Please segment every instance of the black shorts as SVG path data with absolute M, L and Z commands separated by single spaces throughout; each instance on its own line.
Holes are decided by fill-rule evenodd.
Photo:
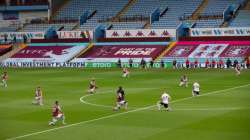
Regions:
M 197 91 L 193 91 L 194 94 L 199 95 L 199 92 Z
M 168 108 L 168 104 L 161 102 L 160 104 L 164 106 L 166 108 Z

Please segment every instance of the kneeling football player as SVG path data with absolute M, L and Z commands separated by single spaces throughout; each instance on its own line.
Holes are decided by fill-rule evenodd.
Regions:
M 188 87 L 188 79 L 186 75 L 183 75 L 180 80 L 179 86 L 183 86 Z
M 157 104 L 158 110 L 161 110 L 161 106 L 162 106 L 167 110 L 165 111 L 170 111 L 169 103 L 170 97 L 171 99 L 170 95 L 165 92 L 161 95 L 161 97 L 160 102 L 159 100 Z
M 59 107 L 59 102 L 57 101 L 55 101 L 55 103 L 52 109 L 52 121 L 49 122 L 49 125 L 55 125 L 57 121 L 62 121 L 63 126 L 65 123 L 66 125 L 65 120 L 65 116 L 61 109 L 60 105 Z
M 8 87 L 7 86 L 8 75 L 6 71 L 2 74 L 2 84 L 4 87 Z
M 88 93 L 92 94 L 95 93 L 96 89 L 97 89 L 96 82 L 93 78 L 90 82 L 89 87 Z
M 37 87 L 35 93 L 35 98 L 33 102 L 31 103 L 38 105 L 43 105 L 43 96 L 42 92 L 41 87 Z
M 125 99 L 125 93 L 123 89 L 121 88 L 123 87 L 119 87 L 117 91 L 117 98 L 116 107 L 114 107 L 114 109 L 115 111 L 120 109 L 122 105 L 123 107 L 124 105 L 124 107 L 126 111 L 128 107 L 128 103 Z
M 127 68 L 123 68 L 123 73 L 122 77 L 125 77 L 123 78 L 128 77 L 129 77 L 129 73 L 130 73 L 128 69 Z
M 192 95 L 194 96 L 198 96 L 200 93 L 200 84 L 198 82 L 194 82 L 193 86 Z
M 240 72 L 241 68 L 240 64 L 236 64 L 235 69 L 236 75 L 240 75 Z

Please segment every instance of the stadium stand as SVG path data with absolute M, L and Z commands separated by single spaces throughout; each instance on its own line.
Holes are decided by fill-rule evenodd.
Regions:
M 214 28 L 218 27 L 222 24 L 224 20 L 222 19 L 208 19 L 206 20 L 198 20 L 194 22 L 196 23 L 195 26 L 197 28 Z
M 131 7 L 130 8 L 123 16 L 128 17 L 136 15 L 149 16 L 153 11 L 154 10 L 160 5 L 160 1 L 156 0 L 137 0 L 135 4 Z M 163 8 L 164 6 L 166 7 L 165 3 L 162 3 Z
M 36 31 L 45 31 L 50 27 L 52 27 L 57 30 L 61 28 L 63 26 L 60 24 L 52 24 L 54 25 L 50 24 L 27 24 L 23 29 L 23 31 L 29 32 Z
M 239 10 L 238 14 L 235 18 L 230 24 L 231 27 L 249 27 L 250 25 L 250 11 L 248 10 Z
M 90 11 L 90 13 L 96 12 L 93 16 L 92 18 L 88 19 L 86 23 L 85 23 L 79 28 L 82 29 L 93 29 L 99 24 L 99 20 L 102 20 L 106 18 L 115 16 L 128 2 L 127 0 L 121 0 L 117 1 L 107 0 L 106 1 L 100 0 L 92 1 L 94 0 L 83 0 L 85 1 L 79 0 L 73 0 L 69 2 L 62 8 L 62 9 L 58 11 L 58 15 L 54 18 L 57 20 L 69 19 L 70 20 L 78 20 L 81 15 L 86 11 Z M 109 8 L 106 7 L 106 5 L 109 5 Z M 110 24 L 106 24 L 107 26 Z
M 6 21 L 7 20 L 0 20 L 0 31 L 3 32 L 12 32 L 17 31 L 18 27 L 19 29 L 21 25 L 20 26 L 20 22 L 16 21 L 12 20 L 14 21 L 10 20 Z
M 91 19 L 87 20 L 87 22 L 80 28 L 85 29 L 92 29 L 99 24 L 99 20 L 105 19 L 109 17 L 113 17 L 126 5 L 128 1 L 124 0 L 118 1 L 107 0 L 109 1 L 105 1 L 99 2 L 99 5 L 96 5 L 97 11 L 96 15 L 94 15 Z M 104 4 L 105 5 L 106 2 L 106 5 L 110 5 L 110 8 L 106 8 L 106 7 L 101 4 Z
M 231 4 L 239 5 L 241 0 L 209 0 L 208 3 L 207 7 L 206 7 L 202 13 L 203 14 L 210 14 L 208 15 L 215 14 L 222 14 L 225 9 Z
M 145 23 L 143 22 L 114 22 L 110 25 L 112 25 L 112 29 L 114 30 L 118 29 L 116 30 L 123 29 L 140 29 L 144 27 Z
M 13 26 L 10 26 L 6 27 L 0 27 L 0 31 L 3 32 L 13 32 L 17 30 L 17 27 Z
M 162 16 L 159 22 L 153 23 L 152 28 L 175 28 L 180 23 L 179 19 L 181 15 L 185 14 L 190 15 L 194 12 L 201 2 L 203 0 L 199 0 L 192 2 L 185 0 L 181 0 L 181 6 L 180 1 L 176 1 L 172 0 L 168 1 L 160 0 L 154 1 L 156 0 L 137 0 L 128 10 L 128 11 L 121 15 L 119 19 L 123 19 L 126 21 L 116 22 L 106 22 L 102 23 L 108 28 L 110 26 L 112 27 L 109 29 L 123 29 L 121 28 L 130 29 L 139 29 L 143 28 L 153 10 L 160 8 L 161 13 L 168 7 L 170 7 L 166 14 Z M 91 11 L 91 13 L 96 10 L 96 14 L 92 18 L 88 19 L 86 23 L 80 26 L 80 30 L 93 29 L 98 25 L 100 20 L 103 20 L 114 17 L 127 3 L 128 1 L 124 0 L 120 1 L 97 1 L 95 2 L 86 0 L 84 3 L 77 0 L 71 0 L 68 4 L 58 11 L 58 14 L 55 19 L 58 20 L 69 19 L 73 20 L 78 19 L 78 17 L 82 15 L 85 11 Z M 106 8 L 102 5 L 111 5 L 112 10 Z M 132 20 L 134 21 L 128 21 L 128 18 L 139 17 Z M 147 19 L 147 20 L 142 20 L 143 18 Z
M 28 25 L 24 26 L 23 31 L 29 32 L 36 31 L 45 31 L 49 28 L 52 27 L 56 30 L 61 30 L 59 29 L 63 30 L 70 31 L 77 25 L 73 23 L 68 23 L 64 24 L 66 23 L 50 24 L 42 23 L 40 24 L 26 24 Z
M 167 1 L 161 0 L 160 3 L 162 5 L 167 5 L 169 8 L 167 12 L 161 17 L 159 21 L 155 21 L 151 26 L 151 28 L 155 29 L 160 28 L 176 28 L 179 24 L 181 21 L 180 22 L 180 17 L 184 15 L 192 15 L 192 14 L 198 7 L 201 4 L 202 0 L 188 1 L 190 0 L 181 0 L 175 1 L 177 0 L 171 0 Z
M 148 27 L 153 29 L 166 28 L 176 28 L 182 20 L 183 15 L 191 17 L 204 0 L 194 0 L 196 1 L 182 0 L 137 0 L 125 11 L 118 17 L 118 21 L 114 21 L 114 19 L 123 8 L 128 4 L 129 0 L 122 0 L 116 1 L 108 0 L 104 1 L 100 0 L 92 1 L 94 0 L 72 0 L 65 3 L 62 8 L 57 11 L 52 18 L 52 22 L 45 22 L 28 24 L 24 24 L 22 31 L 46 31 L 49 27 L 53 27 L 57 30 L 63 30 L 67 31 L 76 30 L 93 30 L 97 25 L 102 24 L 108 29 L 139 29 Z M 194 20 L 186 19 L 189 21 L 196 23 L 194 27 L 200 28 L 209 27 L 220 27 L 223 23 L 223 12 L 230 4 L 239 5 L 245 0 L 208 0 L 208 3 L 204 9 L 199 15 L 203 17 L 202 19 Z M 149 22 L 149 15 L 157 8 L 159 8 L 162 14 L 160 17 L 159 21 L 155 21 L 150 25 L 146 27 Z M 32 1 L 25 1 L 25 3 L 17 3 L 16 1 L 12 1 L 11 5 L 44 5 L 48 4 L 46 0 L 36 0 Z M 248 17 L 247 11 L 243 11 L 241 10 L 236 18 L 230 25 L 235 27 L 237 23 L 246 24 L 249 22 L 247 21 L 243 21 L 245 22 L 237 21 Z M 79 26 L 79 18 L 87 10 L 91 16 L 88 19 L 84 24 Z M 18 27 L 11 26 L 3 28 L 0 26 L 1 31 L 14 31 L 19 30 L 20 26 Z M 108 8 L 104 5 L 109 5 L 109 8 Z M 208 17 L 204 19 L 207 15 Z
M 208 0 L 207 6 L 205 8 L 200 14 L 198 17 L 198 19 L 196 22 L 195 27 L 198 28 L 214 28 L 222 26 L 224 22 L 223 16 L 223 12 L 225 11 L 227 7 L 231 5 L 235 5 L 235 7 L 240 7 L 241 3 L 242 5 L 243 0 Z

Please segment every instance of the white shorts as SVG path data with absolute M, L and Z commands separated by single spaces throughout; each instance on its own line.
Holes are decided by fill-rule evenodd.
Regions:
M 89 88 L 89 92 L 94 92 L 95 90 L 95 88 L 91 88 L 90 90 Z
M 181 80 L 180 85 L 184 85 L 186 83 L 182 81 Z
M 124 100 L 117 103 L 120 105 L 122 105 L 126 104 L 126 101 Z
M 65 115 L 61 113 L 51 119 L 54 121 L 55 122 L 59 120 L 62 120 L 64 116 Z
M 63 115 L 64 114 L 60 113 L 54 118 L 59 119 L 63 117 Z

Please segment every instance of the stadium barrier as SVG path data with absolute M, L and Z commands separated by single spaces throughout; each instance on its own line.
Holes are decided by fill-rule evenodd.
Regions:
M 181 37 L 180 36 L 179 41 L 250 41 L 250 36 L 235 36 L 237 37 L 231 36 L 220 36 L 222 37 L 214 36 L 204 36 L 200 37 Z
M 9 40 L 14 40 L 15 37 L 16 39 L 16 41 L 24 40 L 24 38 L 25 36 L 27 40 L 31 40 L 34 39 L 42 41 L 45 37 L 45 32 L 0 32 L 0 42 L 5 40 L 6 38 L 9 42 Z M 93 31 L 85 30 L 87 31 L 57 31 L 57 39 L 63 39 L 70 41 L 70 39 L 72 40 L 71 42 L 77 41 L 77 39 L 82 40 L 80 41 L 86 42 L 91 41 L 89 40 L 93 39 Z M 45 44 L 47 40 L 46 40 L 42 42 L 45 42 Z M 63 40 L 59 40 L 61 41 Z M 52 41 L 51 43 L 53 43 Z M 56 42 L 56 39 L 55 40 Z
M 153 38 L 176 38 L 176 29 L 139 29 L 135 30 L 106 30 L 106 38 L 148 38 L 146 39 Z
M 209 36 L 213 37 L 218 36 L 216 37 L 220 36 L 218 37 L 230 36 L 234 37 L 241 36 L 250 36 L 250 27 L 238 27 L 236 28 L 190 28 L 190 32 L 189 32 L 191 37 L 209 37 Z
M 136 37 L 137 38 L 127 38 L 123 37 L 125 38 L 100 38 L 96 41 L 101 42 L 169 42 L 170 40 L 170 38 L 168 37 L 163 38 L 161 37 L 157 37 L 143 38 L 144 37 L 140 38 Z
M 17 68 L 120 68 L 120 66 L 117 65 L 117 63 L 111 62 L 53 62 L 49 63 L 43 62 L 7 62 L 3 63 L 0 63 L 0 67 Z M 147 62 L 145 68 L 157 68 L 155 69 L 163 68 L 173 68 L 173 66 L 172 62 L 155 62 L 153 63 L 153 67 L 151 67 L 150 63 Z M 130 64 L 126 62 L 121 64 L 122 69 L 123 67 L 132 68 L 142 68 L 141 64 L 139 63 L 133 63 L 131 67 Z M 205 63 L 200 63 L 195 67 L 195 65 L 192 61 L 189 66 L 189 68 L 193 69 L 193 68 L 204 68 L 206 67 Z M 187 68 L 185 62 L 179 62 L 176 64 L 176 68 L 178 69 Z M 223 67 L 219 67 L 218 64 L 215 64 L 214 68 L 227 68 L 226 64 L 224 63 L 225 64 L 221 66 Z M 242 68 L 250 68 L 246 63 L 240 63 Z M 211 63 L 208 67 L 212 67 Z
M 85 30 L 87 31 L 57 31 L 58 38 L 61 39 L 84 39 L 82 38 L 86 39 L 84 38 L 91 40 L 89 39 L 93 39 L 93 31 Z
M 6 36 L 7 38 L 7 40 L 13 40 L 13 39 L 15 36 L 17 40 L 23 40 L 24 34 L 27 38 L 28 39 L 43 39 L 44 37 L 44 32 L 0 32 L 0 40 L 4 40 Z
M 15 67 L 22 68 L 56 68 L 63 67 L 68 68 L 66 67 L 75 68 L 119 68 L 119 66 L 114 62 L 48 62 L 50 63 L 44 62 L 3 62 L 5 63 L 0 63 L 0 66 L 3 67 L 12 67 L 17 68 Z M 153 68 L 162 68 L 162 63 L 158 62 L 156 62 L 153 64 Z M 133 63 L 131 68 L 139 68 L 141 67 L 140 63 Z M 172 67 L 172 63 L 167 62 L 169 63 L 164 63 L 164 68 L 168 68 Z M 121 63 L 121 67 L 130 67 L 129 63 L 128 63 L 124 62 L 126 63 Z M 146 63 L 146 67 L 148 68 L 152 67 L 150 65 L 150 63 Z
M 31 39 L 31 43 L 72 43 L 72 42 L 76 43 L 87 42 L 91 41 L 87 38 L 76 39 L 72 38 L 73 39 Z

